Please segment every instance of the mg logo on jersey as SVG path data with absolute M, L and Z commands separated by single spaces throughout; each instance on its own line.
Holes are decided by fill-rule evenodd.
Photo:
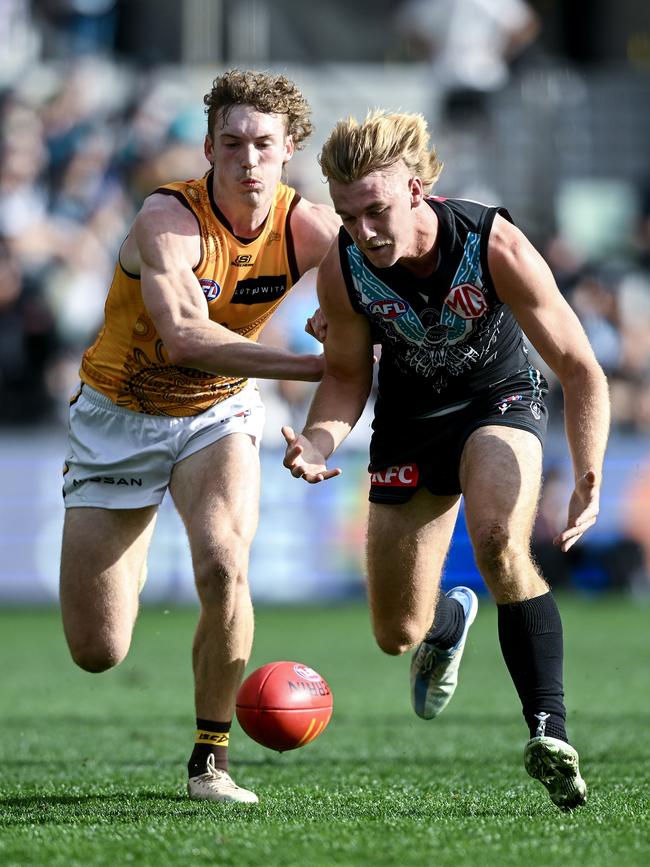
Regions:
M 375 472 L 371 474 L 371 485 L 380 485 L 396 487 L 407 487 L 416 485 L 419 477 L 419 471 L 416 464 L 408 464 L 394 466 Z
M 487 310 L 487 303 L 484 295 L 480 288 L 472 284 L 464 283 L 453 287 L 446 298 L 444 304 L 457 315 L 464 319 L 474 319 L 483 315 Z
M 392 299 L 390 300 L 377 300 L 368 305 L 369 313 L 381 316 L 382 318 L 391 320 L 399 317 L 403 315 L 408 311 L 409 307 L 405 302 L 399 299 Z
M 222 290 L 221 286 L 216 281 L 204 278 L 200 278 L 199 282 L 202 288 L 204 294 L 208 302 L 214 301 L 220 294 Z

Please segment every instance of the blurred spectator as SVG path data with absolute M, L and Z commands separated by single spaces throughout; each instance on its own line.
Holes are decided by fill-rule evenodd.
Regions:
M 573 284 L 584 267 L 584 260 L 582 256 L 568 240 L 562 234 L 558 233 L 543 241 L 540 247 L 545 259 L 552 271 L 561 292 L 565 295 Z
M 118 0 L 32 0 L 34 12 L 40 19 L 44 34 L 44 57 L 67 58 L 72 56 L 93 55 L 100 53 L 110 54 L 114 48 L 118 17 Z
M 177 77 L 160 69 L 126 72 L 96 58 L 83 58 L 53 69 L 29 87 L 8 88 L 0 99 L 0 229 L 24 285 L 38 286 L 38 299 L 48 313 L 47 324 L 55 351 L 46 368 L 36 366 L 44 390 L 62 410 L 76 382 L 81 349 L 92 340 L 100 321 L 115 256 L 138 207 L 146 196 L 170 178 L 201 176 L 206 168 L 203 146 L 207 122 L 202 111 L 189 111 L 185 104 L 186 90 Z M 18 343 L 25 320 L 6 307 L 0 310 L 2 324 Z M 12 364 L 15 369 L 26 363 L 24 352 L 16 350 Z M 41 409 L 45 416 L 50 412 L 43 403 Z M 11 355 L 8 340 L 5 356 Z M 6 418 L 14 412 L 7 406 Z
M 20 101 L 14 93 L 5 93 L 0 106 L 1 118 L 0 141 L 0 232 L 10 239 L 27 267 L 53 247 L 47 223 L 47 189 L 46 182 L 47 154 L 41 120 L 32 108 Z
M 416 50 L 429 60 L 432 89 L 436 89 L 440 104 L 439 111 L 433 111 L 434 120 L 441 114 L 449 118 L 483 109 L 485 95 L 503 88 L 508 79 L 511 64 L 534 41 L 540 31 L 540 21 L 533 9 L 523 0 L 405 0 L 398 8 L 395 18 L 396 29 L 409 39 Z
M 622 364 L 622 336 L 620 332 L 620 318 L 616 287 L 607 282 L 603 274 L 595 270 L 585 269 L 579 276 L 567 294 L 568 299 L 583 325 L 598 360 L 606 374 L 610 375 Z
M 39 33 L 32 20 L 32 0 L 0 0 L 0 80 L 5 80 L 5 76 L 18 73 L 26 66 L 37 60 L 41 42 Z
M 130 163 L 129 176 L 132 193 L 136 201 L 141 201 L 161 185 L 168 182 L 170 177 L 193 178 L 203 175 L 206 169 L 206 163 L 203 150 L 206 128 L 205 115 L 199 110 L 183 109 L 170 119 L 166 117 L 159 118 L 165 125 L 161 135 L 154 139 L 159 145 L 152 150 L 150 139 L 147 146 L 146 138 L 138 143 L 133 139 L 131 143 L 132 150 L 128 157 Z M 155 119 L 141 111 L 138 117 L 144 128 Z
M 34 423 L 50 417 L 53 410 L 53 402 L 46 386 L 46 374 L 50 361 L 55 354 L 57 347 L 52 314 L 36 283 L 23 273 L 18 259 L 6 238 L 0 236 L 0 402 L 2 423 Z
M 650 459 L 646 459 L 644 463 L 637 468 L 636 476 L 629 491 L 626 492 L 623 521 L 625 532 L 639 547 L 642 553 L 642 563 L 634 575 L 631 585 L 632 591 L 638 595 L 648 596 L 650 590 Z
M 559 465 L 551 465 L 546 470 L 532 537 L 532 552 L 542 574 L 553 590 L 564 590 L 582 587 L 616 592 L 647 593 L 650 588 L 648 577 L 650 573 L 650 532 L 648 528 L 647 513 L 650 474 L 646 471 L 640 475 L 625 501 L 627 514 L 621 533 L 596 540 L 587 538 L 564 554 L 553 543 L 553 539 L 563 527 L 572 484 Z
M 628 433 L 650 433 L 650 279 L 630 261 L 615 265 L 600 266 L 583 271 L 567 294 L 569 300 L 583 324 L 598 358 L 609 378 L 612 398 L 613 421 L 615 429 Z

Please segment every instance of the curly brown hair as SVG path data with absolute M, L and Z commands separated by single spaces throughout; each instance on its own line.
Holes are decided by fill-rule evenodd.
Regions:
M 281 74 L 274 75 L 250 70 L 232 69 L 214 79 L 212 90 L 203 97 L 207 115 L 208 135 L 212 136 L 218 117 L 225 121 L 231 109 L 238 105 L 249 105 L 261 112 L 282 115 L 286 118 L 286 133 L 292 137 L 295 146 L 298 150 L 314 129 L 310 120 L 311 108 L 303 95 L 293 82 Z
M 382 110 L 369 112 L 362 124 L 350 117 L 337 123 L 323 147 L 318 159 L 324 176 L 328 180 L 349 183 L 373 172 L 382 170 L 402 160 L 411 173 L 422 180 L 425 191 L 429 192 L 440 176 L 443 166 L 431 144 L 426 121 L 421 114 L 393 113 Z

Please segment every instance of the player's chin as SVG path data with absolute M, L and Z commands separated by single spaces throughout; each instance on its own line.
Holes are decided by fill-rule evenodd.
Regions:
M 242 199 L 252 204 L 258 204 L 262 200 L 264 191 L 262 187 L 257 187 L 253 188 L 246 188 L 242 189 L 241 194 Z

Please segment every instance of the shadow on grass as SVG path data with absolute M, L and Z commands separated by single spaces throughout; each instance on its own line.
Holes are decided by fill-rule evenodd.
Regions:
M 67 729 L 77 726 L 86 729 L 90 724 L 97 735 L 103 732 L 114 732 L 121 729 L 130 732 L 148 729 L 151 717 L 144 715 L 124 717 L 108 717 L 104 714 L 100 717 L 65 714 L 48 716 L 48 728 L 63 726 Z M 479 711 L 469 711 L 446 713 L 444 718 L 436 720 L 435 726 L 438 731 L 444 728 L 451 730 L 478 727 L 500 727 L 520 720 L 518 707 L 514 699 L 508 711 L 487 713 Z M 595 725 L 610 725 L 613 721 L 618 726 L 626 723 L 647 725 L 647 714 L 645 710 L 620 712 L 614 707 L 609 712 L 589 713 L 589 723 Z M 384 714 L 373 711 L 371 722 L 373 729 L 416 723 L 425 727 L 432 726 L 429 721 L 419 720 L 407 706 L 404 710 Z M 338 725 L 357 725 L 361 719 L 367 727 L 369 720 L 366 706 L 356 712 L 335 708 L 335 720 Z M 193 730 L 186 717 L 161 717 L 156 726 L 166 732 L 178 730 Z M 29 729 L 33 723 L 32 716 L 14 716 L 1 714 L 0 718 L 3 728 Z
M 268 822 L 281 817 L 284 822 L 293 817 L 298 821 L 317 808 L 323 822 L 343 820 L 348 822 L 355 817 L 371 823 L 392 819 L 425 821 L 431 819 L 503 819 L 505 814 L 508 818 L 562 817 L 562 822 L 594 812 L 590 805 L 575 813 L 559 813 L 542 794 L 530 791 L 528 786 L 459 789 L 440 786 L 433 790 L 423 788 L 406 792 L 396 801 L 393 793 L 388 802 L 369 804 L 367 794 L 358 792 L 342 798 L 341 803 L 324 803 L 317 792 L 312 797 L 303 795 L 289 805 L 284 798 L 278 803 L 277 793 L 264 799 L 261 804 L 219 804 L 203 801 L 192 801 L 183 794 L 168 794 L 152 791 L 139 791 L 135 794 L 139 808 L 136 812 L 132 805 L 134 792 L 119 792 L 103 795 L 66 795 L 9 797 L 0 799 L 0 809 L 6 810 L 1 827 L 18 829 L 39 826 L 57 826 L 92 827 L 95 831 L 100 827 L 112 828 L 118 822 L 149 826 L 151 822 L 185 819 L 191 822 L 207 815 L 239 820 Z
M 179 788 L 179 792 L 132 789 L 102 794 L 34 794 L 0 798 L 0 810 L 3 814 L 0 824 L 3 828 L 27 828 L 35 826 L 110 826 L 119 823 L 138 824 L 158 820 L 178 819 L 184 816 L 190 819 L 215 806 L 207 802 L 190 800 Z
M 35 794 L 0 798 L 0 807 L 17 807 L 23 809 L 35 808 L 40 809 L 46 809 L 56 806 L 77 806 L 96 802 L 101 804 L 108 802 L 122 803 L 135 798 L 139 801 L 189 803 L 188 797 L 184 794 L 171 795 L 163 792 L 142 790 L 138 789 L 137 793 L 133 790 L 103 794 L 55 795 Z
M 258 757 L 231 757 L 232 768 L 251 767 L 283 769 L 316 767 L 320 768 L 339 767 L 344 771 L 367 770 L 369 765 L 376 764 L 382 767 L 392 766 L 403 771 L 412 765 L 418 768 L 422 766 L 423 756 L 419 752 L 410 756 L 404 752 L 358 755 L 349 755 L 339 748 L 338 755 L 299 750 L 289 750 L 281 753 L 268 749 Z M 126 774 L 135 775 L 141 770 L 147 772 L 175 773 L 185 765 L 184 758 L 162 760 L 158 757 L 133 759 L 97 756 L 91 761 L 82 761 L 71 759 L 53 759 L 42 755 L 0 760 L 0 777 L 10 778 L 10 773 L 2 774 L 3 769 L 27 769 L 38 768 L 50 775 L 54 772 L 69 772 L 76 764 L 88 784 L 96 784 L 97 779 L 103 775 L 109 775 L 111 779 L 117 772 L 123 779 Z M 463 751 L 459 743 L 445 750 L 444 745 L 449 743 L 449 737 L 432 738 L 428 758 L 438 768 L 458 769 L 462 768 L 475 769 L 477 760 L 475 751 Z M 510 754 L 510 749 L 504 749 L 504 753 Z M 496 755 L 493 750 L 492 759 Z

